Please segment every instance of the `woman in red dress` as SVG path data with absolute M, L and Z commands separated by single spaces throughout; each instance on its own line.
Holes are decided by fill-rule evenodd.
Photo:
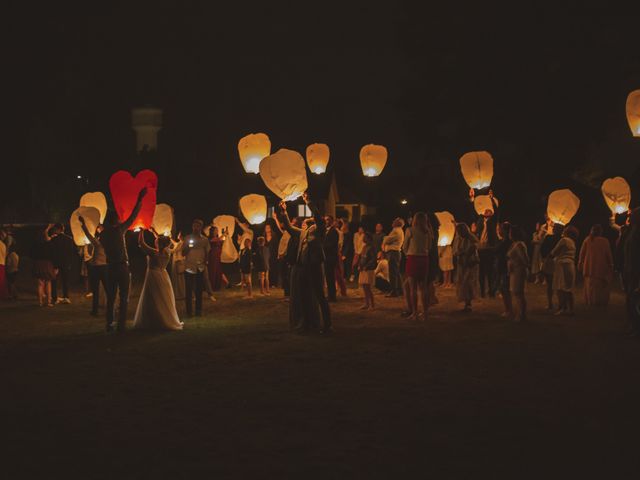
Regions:
M 210 228 L 209 236 L 210 248 L 208 263 L 208 272 L 212 290 L 216 291 L 220 290 L 223 285 L 226 287 L 228 281 L 222 270 L 221 263 L 221 256 L 222 246 L 225 240 L 225 236 L 219 236 L 218 229 L 215 225 Z

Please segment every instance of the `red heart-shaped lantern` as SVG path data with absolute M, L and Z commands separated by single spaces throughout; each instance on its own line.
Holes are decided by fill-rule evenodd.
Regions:
M 124 222 L 131 214 L 136 204 L 140 192 L 143 188 L 147 187 L 147 193 L 143 200 L 140 212 L 130 228 L 131 231 L 140 228 L 150 228 L 152 224 L 156 205 L 157 176 L 153 171 L 149 170 L 140 171 L 135 178 L 128 172 L 122 170 L 113 174 L 110 179 L 109 185 L 114 205 L 120 221 Z

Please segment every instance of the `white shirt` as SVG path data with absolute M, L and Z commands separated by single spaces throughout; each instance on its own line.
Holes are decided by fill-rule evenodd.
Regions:
M 388 282 L 390 281 L 389 270 L 389 265 L 388 260 L 384 259 L 383 259 L 378 262 L 375 272 L 375 276 L 383 279 L 387 281 Z
M 205 271 L 206 263 L 210 247 L 208 239 L 202 235 L 189 234 L 183 239 L 183 249 L 186 249 L 185 262 L 186 271 L 193 274 Z
M 364 240 L 365 233 L 356 232 L 353 239 L 354 245 L 354 251 L 356 255 L 361 255 L 365 245 Z
M 388 236 L 383 237 L 383 250 L 387 252 L 390 251 L 401 251 L 402 246 L 404 242 L 404 230 L 400 227 L 394 227 Z

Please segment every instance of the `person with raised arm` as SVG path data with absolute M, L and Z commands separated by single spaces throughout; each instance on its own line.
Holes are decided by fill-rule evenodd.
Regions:
M 135 206 L 129 217 L 120 223 L 116 211 L 109 211 L 105 220 L 104 229 L 101 234 L 101 242 L 104 248 L 107 265 L 107 295 L 106 328 L 108 332 L 114 330 L 114 316 L 115 300 L 118 293 L 120 298 L 118 316 L 116 329 L 119 334 L 125 331 L 131 277 L 128 253 L 125 238 L 126 232 L 133 224 L 140 212 L 143 200 L 147 193 L 147 188 L 143 188 L 140 192 Z
M 144 239 L 145 230 L 140 230 L 138 238 L 138 244 L 141 249 L 148 257 L 147 269 L 134 320 L 134 329 L 149 330 L 182 330 L 183 324 L 179 319 L 176 308 L 176 303 L 173 289 L 167 267 L 171 256 L 172 244 L 171 238 L 167 236 L 158 236 L 155 231 L 151 231 L 155 238 L 155 246 L 149 246 Z
M 325 260 L 323 246 L 326 233 L 326 227 L 323 217 L 305 192 L 303 199 L 313 214 L 313 218 L 305 219 L 302 223 L 302 228 L 294 227 L 289 220 L 284 202 L 280 203 L 280 220 L 285 230 L 289 232 L 292 238 L 299 239 L 298 247 L 295 264 L 292 270 L 290 312 L 290 325 L 293 330 L 300 333 L 308 332 L 318 327 L 317 311 L 319 306 L 322 318 L 322 328 L 319 333 L 326 334 L 332 333 L 332 328 L 329 304 L 324 292 L 324 279 L 323 264 Z
M 82 216 L 78 216 L 83 232 L 93 247 L 93 254 L 88 263 L 88 271 L 90 291 L 92 294 L 92 305 L 91 316 L 98 316 L 100 285 L 101 283 L 105 291 L 107 291 L 107 269 L 108 269 L 105 250 L 101 242 L 101 233 L 103 229 L 102 225 L 97 227 L 95 235 L 91 234 L 86 226 L 85 220 Z

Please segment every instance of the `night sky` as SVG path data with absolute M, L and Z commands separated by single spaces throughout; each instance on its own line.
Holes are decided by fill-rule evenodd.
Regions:
M 605 210 L 596 188 L 605 176 L 622 175 L 637 183 L 640 160 L 640 139 L 631 138 L 623 109 L 628 92 L 640 87 L 640 59 L 636 37 L 640 18 L 629 13 L 613 18 L 579 8 L 565 12 L 557 10 L 469 11 L 459 5 L 449 11 L 413 7 L 407 2 L 368 2 L 363 5 L 342 4 L 311 11 L 305 2 L 272 2 L 225 4 L 204 1 L 200 6 L 157 2 L 142 6 L 101 4 L 99 10 L 64 9 L 60 4 L 15 12 L 9 28 L 9 139 L 5 153 L 12 181 L 2 186 L 0 220 L 40 221 L 71 212 L 83 190 L 105 189 L 109 175 L 121 167 L 134 171 L 141 165 L 134 155 L 134 134 L 130 127 L 130 107 L 152 104 L 165 110 L 157 162 L 160 176 L 159 200 L 175 204 L 179 217 L 235 213 L 237 198 L 262 186 L 244 174 L 237 155 L 237 140 L 248 133 L 261 131 L 270 135 L 273 151 L 283 146 L 303 152 L 308 143 L 323 142 L 331 145 L 331 163 L 341 184 L 365 196 L 377 195 L 383 212 L 391 212 L 405 196 L 416 209 L 461 211 L 468 190 L 459 172 L 458 159 L 466 150 L 490 150 L 495 160 L 494 187 L 511 215 L 529 219 L 544 213 L 546 195 L 554 188 L 570 186 Z M 385 144 L 390 152 L 388 166 L 376 183 L 362 179 L 357 152 L 366 143 Z

